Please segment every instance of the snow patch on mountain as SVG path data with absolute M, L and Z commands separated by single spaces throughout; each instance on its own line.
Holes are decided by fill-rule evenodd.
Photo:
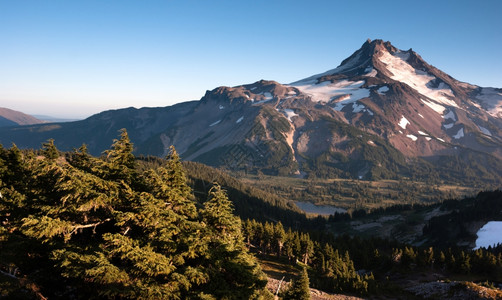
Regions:
M 242 115 L 236 122 L 236 123 L 240 123 L 244 118 Z
M 397 81 L 403 82 L 421 94 L 442 104 L 449 106 L 458 107 L 455 102 L 448 97 L 454 97 L 453 92 L 447 84 L 441 82 L 437 88 L 430 87 L 430 83 L 438 78 L 434 77 L 425 72 L 414 68 L 406 61 L 409 57 L 410 53 L 399 51 L 393 54 L 392 54 L 387 51 L 382 51 L 379 58 L 382 63 L 386 64 L 386 69 L 393 74 L 391 78 Z
M 482 101 L 487 107 L 488 113 L 494 116 L 497 116 L 502 115 L 502 91 L 498 90 L 494 88 L 482 88 L 480 92 L 476 97 L 478 99 Z
M 272 94 L 270 92 L 266 92 L 264 93 L 260 93 L 261 96 L 262 94 L 265 98 L 264 101 L 272 100 L 273 98 Z
M 317 102 L 326 103 L 339 96 L 340 98 L 335 101 L 341 105 L 345 105 L 370 96 L 370 90 L 365 88 L 360 87 L 365 84 L 365 80 L 357 81 L 342 80 L 334 83 L 327 81 L 317 84 L 311 84 L 293 85 L 304 93 L 311 96 L 313 102 Z M 345 97 L 340 97 L 345 95 Z
M 377 90 L 377 94 L 378 93 L 382 95 L 388 91 L 389 91 L 389 90 L 388 86 L 383 86 L 381 87 Z
M 462 127 L 454 136 L 451 136 L 455 139 L 459 139 L 463 137 L 464 137 L 464 131 Z
M 406 127 L 409 123 L 410 125 L 410 123 L 403 115 L 399 122 L 399 124 L 398 124 L 401 128 L 406 129 Z
M 361 104 L 359 106 L 355 101 L 352 106 L 353 109 L 353 113 L 358 113 L 362 111 L 365 107 L 365 106 Z
M 367 67 L 369 68 L 366 68 L 364 72 L 367 73 L 363 76 L 370 77 L 374 77 L 378 74 L 377 70 L 376 70 L 371 67 Z
M 290 109 L 284 109 L 283 112 L 288 120 L 291 122 L 292 122 L 292 119 L 291 118 L 295 116 L 297 116 L 299 115 L 295 113 L 294 110 Z
M 425 136 L 429 135 L 428 134 L 424 132 L 420 131 L 418 131 L 419 134 Z
M 421 101 L 433 110 L 440 114 L 444 114 L 443 113 L 446 109 L 443 105 L 430 101 L 422 99 L 421 100 Z
M 491 132 L 486 128 L 479 125 L 477 125 L 477 126 L 482 133 L 489 136 L 492 136 Z
M 416 136 L 409 134 L 405 136 L 407 136 L 407 137 L 414 141 L 416 141 L 418 138 Z
M 447 124 L 443 124 L 443 126 L 445 129 L 449 129 L 453 127 L 455 124 L 454 123 L 451 123 Z
M 454 112 L 452 111 L 454 110 L 449 110 L 449 112 L 445 115 L 442 117 L 445 119 L 452 119 L 454 123 L 455 122 L 457 121 L 457 120 Z
M 250 99 L 255 103 L 252 105 L 256 105 L 271 101 L 272 100 L 274 99 L 273 95 L 269 92 L 263 92 L 258 94 L 259 95 L 263 95 L 264 97 L 265 98 L 257 101 L 254 100 L 256 99 Z
M 219 105 L 219 109 L 222 110 L 224 109 L 224 106 L 223 105 Z
M 355 67 L 358 67 L 360 62 L 361 53 L 358 53 L 357 55 L 346 62 L 342 65 L 341 65 L 334 69 L 329 70 L 325 72 L 317 74 L 301 80 L 291 83 L 290 85 L 295 86 L 312 85 L 318 83 L 318 79 L 324 76 L 331 75 L 339 73 L 343 71 L 349 70 Z
M 209 125 L 209 127 L 215 126 L 216 125 L 220 123 L 221 121 L 221 119 Z

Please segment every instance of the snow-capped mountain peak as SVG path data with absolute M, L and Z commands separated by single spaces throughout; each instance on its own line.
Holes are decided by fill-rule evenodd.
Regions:
M 494 140 L 494 134 L 486 127 L 495 122 L 500 133 L 502 119 L 496 117 L 502 114 L 502 90 L 490 88 L 482 88 L 460 82 L 438 69 L 430 65 L 411 49 L 401 50 L 382 40 L 368 40 L 363 45 L 336 68 L 289 84 L 309 97 L 313 102 L 321 104 L 341 113 L 344 122 L 358 126 L 387 137 L 395 147 L 409 155 L 432 155 L 450 148 L 450 145 L 467 144 L 471 147 L 477 143 L 474 137 L 482 135 Z M 402 117 L 406 120 L 408 126 L 402 127 Z M 391 122 L 394 126 L 381 126 Z M 484 146 L 476 145 L 480 150 Z
M 303 176 L 311 172 L 319 172 L 318 176 L 351 176 L 355 178 L 395 178 L 399 175 L 408 176 L 418 166 L 427 173 L 432 168 L 441 176 L 450 177 L 452 167 L 459 173 L 468 166 L 476 176 L 487 178 L 501 178 L 502 160 L 502 89 L 484 88 L 461 82 L 429 64 L 411 49 L 403 51 L 382 40 L 368 40 L 336 68 L 289 84 L 263 80 L 234 87 L 216 87 L 199 100 L 160 109 L 127 110 L 106 112 L 84 120 L 78 135 L 72 125 L 16 131 L 0 131 L 0 141 L 7 143 L 41 143 L 57 133 L 61 140 L 61 147 L 78 147 L 84 142 L 90 145 L 90 150 L 99 153 L 109 147 L 98 142 L 107 140 L 103 135 L 113 133 L 124 126 L 112 119 L 128 120 L 127 128 L 136 143 L 138 153 L 165 156 L 170 145 L 174 145 L 184 158 L 226 168 Z M 111 128 L 104 132 L 95 128 Z M 320 164 L 323 171 L 316 171 Z M 77 134 L 82 140 L 74 139 Z

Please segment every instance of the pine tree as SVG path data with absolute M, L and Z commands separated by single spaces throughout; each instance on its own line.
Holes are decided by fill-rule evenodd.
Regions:
M 148 171 L 144 174 L 145 180 L 152 189 L 149 191 L 156 197 L 166 199 L 170 203 L 173 210 L 180 214 L 192 217 L 196 217 L 196 210 L 193 201 L 192 191 L 188 185 L 186 176 L 178 154 L 172 145 L 169 153 L 166 157 L 164 165 L 158 168 L 156 172 Z
M 281 256 L 284 244 L 284 242 L 286 234 L 284 230 L 283 226 L 281 222 L 278 222 L 274 227 L 274 240 L 276 244 L 277 250 L 277 256 L 279 257 Z
M 178 156 L 173 148 L 164 165 L 138 176 L 131 145 L 124 130 L 120 139 L 115 141 L 106 158 L 95 158 L 88 155 L 84 147 L 60 160 L 51 155 L 27 158 L 26 168 L 17 163 L 20 172 L 27 172 L 26 181 L 17 184 L 27 186 L 28 193 L 24 195 L 7 188 L 0 177 L 0 216 L 3 225 L 8 224 L 10 228 L 0 228 L 0 257 L 11 257 L 18 248 L 37 249 L 36 264 L 33 258 L 24 257 L 22 261 L 30 262 L 29 266 L 22 266 L 24 274 L 44 274 L 44 280 L 56 290 L 58 286 L 71 286 L 73 290 L 67 297 L 96 298 L 153 299 L 187 299 L 191 298 L 218 299 L 232 298 L 253 299 L 269 295 L 265 288 L 266 280 L 257 262 L 244 245 L 240 220 L 232 214 L 232 204 L 218 185 L 214 187 L 202 208 L 198 208 L 188 185 Z M 11 226 L 4 217 L 4 211 L 11 217 L 15 215 L 19 226 Z M 10 154 L 0 149 L 0 170 L 6 165 L 3 157 Z M 27 241 L 14 245 L 11 232 Z M 50 143 L 46 148 L 48 154 L 52 152 Z M 21 213 L 12 214 L 14 207 Z M 4 247 L 4 241 L 9 241 L 9 247 Z M 3 195 L 8 196 L 8 201 L 4 201 Z
M 292 281 L 289 288 L 284 295 L 283 299 L 287 300 L 291 299 L 292 300 L 309 300 L 310 298 L 309 279 L 306 267 L 303 267 L 302 271 L 298 279 Z
M 95 162 L 92 157 L 88 152 L 87 146 L 84 143 L 82 146 L 72 152 L 67 159 L 70 164 L 75 167 L 79 169 L 87 172 L 94 173 L 92 168 L 95 168 Z
M 248 253 L 241 230 L 241 223 L 240 219 L 232 214 L 233 206 L 220 186 L 215 184 L 209 192 L 208 200 L 204 203 L 204 207 L 201 212 L 202 220 L 207 226 L 204 236 L 208 239 L 209 243 L 207 260 L 202 264 L 207 265 L 207 272 L 211 280 L 204 289 L 210 292 L 217 299 L 256 299 L 268 293 L 264 290 L 266 283 L 266 279 L 259 266 L 253 256 Z
M 314 245 L 308 233 L 302 233 L 300 236 L 300 241 L 302 260 L 304 264 L 308 263 L 314 251 Z
M 106 150 L 105 152 L 107 160 L 105 164 L 103 164 L 104 173 L 107 179 L 118 181 L 122 181 L 128 185 L 132 184 L 137 175 L 135 170 L 136 162 L 133 152 L 133 145 L 128 136 L 126 129 L 121 129 L 119 139 L 115 139 L 110 150 Z
M 254 238 L 255 234 L 255 227 L 253 226 L 253 222 L 248 219 L 244 222 L 243 228 L 244 232 L 243 231 L 246 241 L 246 246 L 249 248 L 251 246 L 251 242 Z
M 44 155 L 47 159 L 52 160 L 57 159 L 59 156 L 59 152 L 56 147 L 54 143 L 54 139 L 50 139 L 45 143 L 43 145 L 43 151 L 42 151 Z
M 14 143 L 11 148 L 7 152 L 4 148 L 2 155 L 4 160 L 4 170 L 0 176 L 7 186 L 14 186 L 19 189 L 24 189 L 24 183 L 26 183 L 26 179 L 27 173 L 25 169 L 26 165 L 22 154 L 18 147 Z

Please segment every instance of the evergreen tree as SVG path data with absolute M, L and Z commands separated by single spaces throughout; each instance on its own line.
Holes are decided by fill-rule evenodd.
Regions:
M 50 139 L 45 143 L 43 145 L 43 149 L 42 151 L 44 155 L 47 159 L 53 160 L 58 158 L 59 157 L 59 153 L 54 143 L 54 139 Z
M 193 200 L 192 192 L 187 183 L 187 180 L 184 169 L 181 163 L 180 158 L 173 146 L 171 146 L 169 154 L 166 157 L 164 165 L 158 168 L 156 172 L 148 171 L 144 174 L 144 179 L 152 189 L 150 191 L 155 197 L 168 199 L 172 209 L 180 214 L 188 216 L 193 218 L 197 215 Z
M 299 278 L 292 281 L 289 288 L 284 295 L 283 299 L 288 300 L 310 300 L 309 278 L 306 267 L 303 267 Z
M 84 143 L 82 146 L 75 150 L 69 155 L 67 159 L 70 164 L 75 167 L 79 169 L 87 172 L 94 173 L 95 164 L 95 160 L 93 158 L 88 152 L 87 146 Z
M 276 244 L 277 250 L 277 256 L 281 256 L 284 244 L 285 237 L 286 235 L 285 231 L 281 222 L 278 222 L 274 227 L 274 240 Z
M 66 298 L 173 299 L 233 299 L 235 295 L 242 299 L 256 299 L 271 295 L 264 289 L 266 280 L 255 259 L 245 247 L 239 218 L 232 215 L 232 204 L 219 187 L 212 188 L 208 201 L 198 208 L 188 185 L 178 156 L 173 148 L 164 165 L 138 175 L 130 142 L 124 130 L 120 139 L 115 141 L 106 158 L 95 158 L 88 155 L 85 146 L 61 159 L 54 159 L 52 143 L 46 145 L 47 154 L 42 157 L 31 156 L 25 165 L 21 155 L 12 168 L 27 174 L 26 181 L 16 184 L 26 186 L 26 195 L 6 186 L 0 175 L 0 261 L 7 261 L 21 267 L 24 275 L 46 288 L 41 293 Z M 0 170 L 5 169 L 5 158 L 10 154 L 0 147 Z M 62 290 L 60 286 L 71 286 L 72 290 Z M 16 249 L 26 249 L 26 252 L 16 253 Z
M 106 150 L 105 152 L 107 160 L 103 165 L 103 169 L 105 177 L 108 179 L 116 181 L 122 181 L 129 185 L 133 182 L 137 174 L 135 169 L 136 165 L 136 161 L 133 153 L 133 145 L 129 138 L 128 134 L 125 128 L 120 130 L 120 135 L 119 139 L 115 139 L 110 150 Z
M 204 236 L 208 241 L 208 254 L 206 257 L 207 261 L 203 263 L 206 267 L 207 274 L 211 280 L 204 289 L 211 292 L 215 299 L 256 299 L 268 294 L 264 289 L 266 282 L 266 278 L 252 255 L 248 253 L 241 230 L 241 224 L 240 219 L 232 214 L 233 207 L 226 195 L 219 185 L 215 184 L 210 190 L 208 199 L 204 204 L 201 214 L 203 223 L 207 225 Z
M 308 263 L 314 251 L 314 245 L 308 233 L 303 233 L 300 235 L 300 239 L 301 253 L 303 263 L 306 264 Z
M 13 186 L 18 189 L 25 190 L 25 185 L 27 178 L 26 165 L 22 154 L 18 147 L 14 143 L 11 148 L 8 150 L 3 149 L 2 154 L 4 161 L 3 165 L 4 171 L 0 175 L 0 176 L 7 186 Z

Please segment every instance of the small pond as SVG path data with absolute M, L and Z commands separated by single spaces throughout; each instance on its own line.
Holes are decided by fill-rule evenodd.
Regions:
M 299 208 L 306 213 L 324 215 L 331 215 L 335 213 L 336 212 L 340 213 L 344 213 L 348 211 L 345 209 L 329 205 L 316 205 L 312 203 L 308 202 L 303 202 L 295 201 L 295 203 L 298 207 Z

